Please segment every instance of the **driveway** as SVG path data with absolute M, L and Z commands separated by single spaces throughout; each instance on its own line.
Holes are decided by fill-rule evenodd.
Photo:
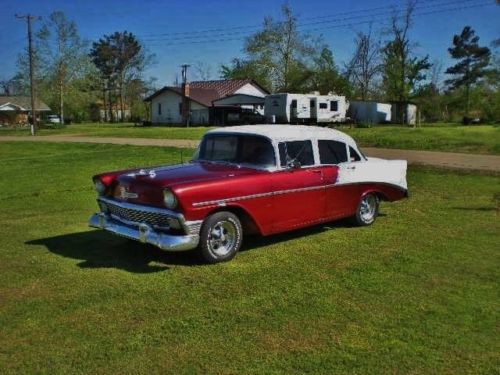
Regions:
M 490 171 L 500 173 L 500 156 L 492 155 L 473 154 L 442 152 L 375 148 L 374 148 L 367 147 L 362 149 L 367 156 L 376 157 L 387 159 L 402 159 L 407 160 L 409 164 L 432 166 L 463 170 Z M 37 142 L 61 142 L 84 143 L 116 144 L 123 145 L 149 146 L 194 148 L 198 145 L 199 141 L 195 140 L 173 139 L 128 138 L 110 137 L 97 137 L 81 136 L 59 135 L 51 135 L 49 136 L 26 137 L 14 136 L 1 136 L 0 141 Z

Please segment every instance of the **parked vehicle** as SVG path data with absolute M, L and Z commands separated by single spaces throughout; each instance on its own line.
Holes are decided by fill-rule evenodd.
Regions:
M 381 200 L 394 201 L 407 197 L 406 161 L 399 160 L 391 161 L 365 157 L 352 138 L 341 132 L 332 129 L 297 125 L 254 125 L 222 128 L 211 130 L 204 136 L 191 162 L 185 164 L 103 173 L 93 177 L 98 196 L 97 201 L 101 210 L 90 218 L 90 226 L 103 229 L 118 235 L 154 245 L 166 250 L 179 251 L 197 248 L 206 261 L 212 263 L 230 260 L 240 248 L 245 234 L 255 233 L 266 236 L 351 216 L 356 224 L 363 226 L 371 225 L 377 217 Z
M 55 124 L 59 124 L 61 123 L 61 119 L 60 119 L 59 115 L 48 115 L 47 117 L 47 121 L 50 123 Z
M 348 105 L 345 96 L 329 95 L 280 93 L 266 96 L 265 100 L 264 113 L 267 121 L 282 124 L 296 123 L 307 124 L 336 123 L 345 121 Z

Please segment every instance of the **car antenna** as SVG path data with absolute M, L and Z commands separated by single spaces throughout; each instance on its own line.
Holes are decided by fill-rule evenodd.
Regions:
M 181 147 L 180 152 L 181 165 L 182 164 L 184 164 L 183 157 L 183 151 Z

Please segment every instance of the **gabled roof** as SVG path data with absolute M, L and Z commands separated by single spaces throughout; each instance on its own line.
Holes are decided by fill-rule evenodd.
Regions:
M 19 108 L 24 111 L 31 111 L 31 98 L 28 96 L 16 96 L 0 95 L 0 107 L 9 104 Z M 50 107 L 46 104 L 40 100 L 37 100 L 36 109 L 39 111 L 51 111 Z
M 206 107 L 212 107 L 212 101 L 219 98 L 219 94 L 216 90 L 212 89 L 197 88 L 197 87 L 193 88 L 190 84 L 189 95 L 190 99 Z M 182 89 L 179 87 L 171 87 L 171 90 L 176 92 L 180 95 L 182 95 Z
M 254 85 L 262 90 L 266 93 L 270 93 L 269 92 L 253 80 L 249 79 L 236 79 L 232 80 L 223 80 L 201 81 L 189 82 L 190 99 L 204 106 L 208 107 L 212 107 L 212 101 L 234 94 L 240 88 L 249 83 Z M 167 91 L 170 91 L 182 95 L 181 87 L 165 86 L 144 100 L 146 101 L 150 101 L 159 95 Z
M 269 94 L 269 92 L 255 81 L 251 79 L 232 79 L 228 80 L 221 80 L 199 81 L 194 81 L 189 83 L 190 88 L 215 89 L 219 94 L 219 98 L 234 94 L 237 90 L 241 88 L 247 84 L 251 84 L 259 88 L 266 93 Z

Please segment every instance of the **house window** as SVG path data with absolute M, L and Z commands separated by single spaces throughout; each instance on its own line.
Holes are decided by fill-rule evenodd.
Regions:
M 338 110 L 338 101 L 331 101 L 330 104 L 330 111 L 335 112 L 339 111 Z
M 158 111 L 158 115 L 161 115 L 162 113 L 162 108 L 161 103 L 158 103 L 157 107 Z
M 285 168 L 290 161 L 295 160 L 299 162 L 301 166 L 314 165 L 314 159 L 312 145 L 311 141 L 297 141 L 285 142 L 279 143 L 280 165 Z
M 183 105 L 182 104 L 184 103 L 180 102 L 179 105 L 179 115 L 182 115 L 183 108 L 182 110 Z
M 320 157 L 320 164 L 337 164 L 348 161 L 347 153 L 347 148 L 345 143 L 337 141 L 329 140 L 319 140 L 318 145 Z
M 320 109 L 327 109 L 327 103 L 320 103 L 319 106 Z

